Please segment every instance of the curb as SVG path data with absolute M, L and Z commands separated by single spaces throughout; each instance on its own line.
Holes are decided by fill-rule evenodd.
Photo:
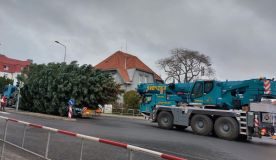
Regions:
M 76 119 L 74 118 L 69 119 L 71 118 L 69 118 L 57 116 L 44 114 L 40 113 L 30 112 L 22 111 L 18 110 L 20 111 L 16 111 L 12 109 L 7 109 L 6 107 L 6 111 L 12 113 L 20 114 L 25 115 L 33 116 L 47 119 L 54 119 L 58 120 L 71 121 L 76 121 Z
M 144 120 L 144 117 L 140 116 L 127 116 L 123 115 L 111 114 L 101 113 L 101 116 L 111 117 L 124 118 L 133 119 Z
M 69 118 L 57 116 L 44 114 L 40 113 L 30 112 L 18 110 L 19 111 L 15 111 L 15 109 L 11 108 L 6 108 L 6 112 L 19 114 L 32 116 L 48 119 L 52 119 L 68 121 L 76 121 L 76 119 L 74 118 L 69 119 L 71 118 Z M 123 115 L 111 114 L 101 113 L 100 116 L 110 117 L 121 118 L 125 118 L 137 120 L 145 120 L 145 118 L 141 116 L 129 116 Z

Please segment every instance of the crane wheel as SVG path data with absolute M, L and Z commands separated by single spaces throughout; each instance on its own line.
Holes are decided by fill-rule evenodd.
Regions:
M 211 118 L 205 115 L 196 115 L 192 117 L 191 122 L 191 127 L 194 133 L 200 135 L 208 135 L 213 129 L 213 122 Z
M 230 140 L 236 140 L 238 138 L 239 134 L 239 126 L 236 120 L 231 117 L 219 117 L 215 122 L 214 129 L 217 136 L 223 139 Z
M 165 129 L 172 129 L 173 127 L 173 116 L 170 112 L 162 111 L 162 112 L 158 114 L 157 120 L 158 124 L 159 127 Z

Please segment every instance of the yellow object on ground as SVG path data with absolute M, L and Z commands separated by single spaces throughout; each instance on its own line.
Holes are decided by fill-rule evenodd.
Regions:
M 273 138 L 272 139 L 276 140 L 276 135 L 275 135 L 271 137 Z
M 99 108 L 95 110 L 93 110 L 87 107 L 84 107 L 81 114 L 82 118 L 88 118 L 93 116 L 94 115 L 100 115 L 102 113 L 102 109 L 100 108 Z
M 93 113 L 93 110 L 88 108 L 84 111 L 82 111 L 82 115 L 80 115 L 84 118 L 92 117 Z
M 102 109 L 101 108 L 97 108 L 99 109 L 96 109 L 96 114 L 101 114 L 102 113 Z

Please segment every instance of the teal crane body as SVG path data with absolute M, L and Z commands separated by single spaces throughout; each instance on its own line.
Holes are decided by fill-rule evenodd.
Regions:
M 3 95 L 8 99 L 9 99 L 13 96 L 16 91 L 17 93 L 17 87 L 12 85 L 6 85 L 4 89 Z
M 153 110 L 156 105 L 175 106 L 184 103 L 190 106 L 203 106 L 216 109 L 223 109 L 227 110 L 232 109 L 240 109 L 244 106 L 248 106 L 252 102 L 260 102 L 262 97 L 276 98 L 276 83 L 274 80 L 266 79 L 249 79 L 251 80 L 233 81 L 226 81 L 204 80 L 198 80 L 192 83 L 161 84 L 153 83 L 143 84 L 139 84 L 137 90 L 143 99 L 140 105 L 140 112 L 149 115 Z

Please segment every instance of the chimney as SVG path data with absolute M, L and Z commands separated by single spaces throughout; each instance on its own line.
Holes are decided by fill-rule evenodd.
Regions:
M 27 59 L 27 61 L 30 61 L 28 62 L 33 63 L 33 60 L 31 59 Z

